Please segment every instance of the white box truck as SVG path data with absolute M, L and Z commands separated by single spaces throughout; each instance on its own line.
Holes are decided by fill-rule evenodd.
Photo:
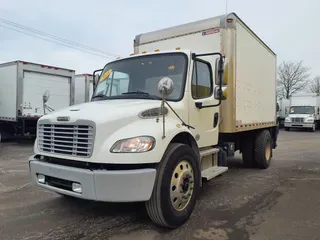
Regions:
M 285 119 L 288 115 L 289 113 L 290 103 L 290 99 L 280 99 L 278 103 L 278 117 L 279 125 L 282 127 L 284 127 Z
M 110 62 L 104 68 L 96 85 L 91 102 L 78 105 L 43 116 L 38 122 L 38 136 L 35 142 L 34 153 L 29 159 L 31 178 L 36 185 L 61 194 L 86 199 L 110 202 L 127 202 L 144 201 L 149 216 L 157 224 L 171 228 L 178 227 L 187 221 L 193 211 L 202 181 L 212 179 L 228 170 L 227 163 L 227 156 L 233 156 L 238 149 L 242 154 L 244 164 L 249 167 L 268 168 L 277 140 L 276 107 L 276 55 L 235 13 L 230 14 L 138 35 L 134 42 L 134 52 L 132 56 Z
M 93 93 L 93 75 L 91 74 L 79 74 L 75 75 L 75 104 L 78 104 L 90 101 Z
M 15 61 L 0 64 L 0 136 L 6 137 L 21 136 L 34 136 L 36 133 L 36 124 L 38 119 L 43 115 L 51 111 L 67 107 L 74 104 L 74 79 L 75 71 L 73 70 L 39 64 L 23 61 Z
M 295 128 L 306 129 L 313 132 L 319 127 L 320 119 L 320 96 L 315 93 L 300 93 L 296 94 L 293 94 L 290 99 L 290 106 L 289 113 L 285 120 L 285 130 L 289 132 L 291 128 Z

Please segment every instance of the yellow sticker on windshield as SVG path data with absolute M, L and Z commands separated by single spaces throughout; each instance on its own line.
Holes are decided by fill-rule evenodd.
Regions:
M 99 81 L 100 82 L 104 81 L 107 77 L 108 79 L 108 77 L 112 71 L 112 69 L 110 69 L 104 73 L 101 77 Z
M 174 70 L 175 68 L 175 66 L 173 65 L 171 65 L 169 66 L 168 67 L 169 70 Z
M 290 111 L 290 113 L 294 113 L 294 108 L 291 108 Z

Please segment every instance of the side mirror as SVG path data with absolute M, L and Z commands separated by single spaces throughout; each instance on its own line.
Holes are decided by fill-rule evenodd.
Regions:
M 95 89 L 98 83 L 100 76 L 100 74 L 96 74 L 94 77 L 93 82 L 94 89 Z
M 104 70 L 102 69 L 97 69 L 99 70 L 95 70 L 93 73 L 93 89 L 94 91 L 96 87 L 99 80 L 100 76 L 99 72 L 101 72 Z
M 220 81 L 223 81 L 224 75 L 224 64 L 222 58 L 217 58 L 215 64 L 215 85 L 219 85 L 223 83 Z
M 158 90 L 161 95 L 165 98 L 171 95 L 174 89 L 174 84 L 172 79 L 168 77 L 165 77 L 161 79 L 158 84 Z

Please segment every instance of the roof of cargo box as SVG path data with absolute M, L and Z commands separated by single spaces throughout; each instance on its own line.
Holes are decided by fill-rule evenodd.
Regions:
M 75 70 L 69 69 L 53 66 L 41 64 L 25 61 L 18 60 L 16 61 L 15 61 L 3 63 L 0 64 L 0 67 L 6 66 L 13 65 L 20 63 L 24 64 L 25 65 L 30 64 L 40 66 L 42 68 L 46 68 L 56 70 L 63 70 L 71 72 L 75 72 Z
M 276 55 L 274 51 L 260 38 L 238 17 L 236 13 L 232 12 L 227 14 L 222 15 L 197 21 L 192 22 L 175 26 L 154 31 L 137 35 L 136 36 L 134 41 L 134 45 L 137 46 L 148 43 L 155 42 L 175 37 L 177 37 L 206 30 L 216 27 L 222 28 L 235 27 L 227 23 L 227 19 L 231 18 L 235 19 L 242 24 L 267 48 L 275 55 Z
M 77 77 L 78 76 L 86 76 L 93 77 L 93 75 L 91 74 L 85 73 L 83 74 L 78 74 L 74 75 Z

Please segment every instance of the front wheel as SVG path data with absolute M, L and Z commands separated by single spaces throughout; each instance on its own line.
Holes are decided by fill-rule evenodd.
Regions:
M 290 127 L 285 127 L 285 131 L 290 131 Z
M 155 184 L 151 198 L 145 205 L 149 216 L 156 224 L 170 228 L 176 228 L 184 224 L 189 218 L 194 208 L 200 185 L 201 175 L 198 159 L 192 148 L 184 144 L 176 144 L 170 144 L 158 168 Z

